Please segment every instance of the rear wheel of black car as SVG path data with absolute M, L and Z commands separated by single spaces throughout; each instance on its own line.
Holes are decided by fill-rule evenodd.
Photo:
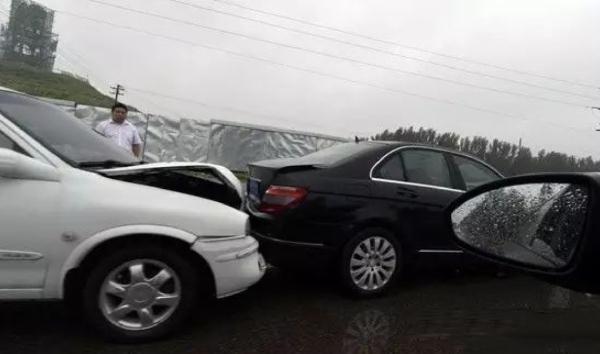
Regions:
M 395 281 L 401 269 L 401 248 L 399 243 L 394 236 L 389 231 L 379 228 L 370 228 L 364 230 L 356 235 L 343 249 L 341 260 L 341 269 L 342 281 L 345 288 L 355 295 L 362 297 L 366 297 L 378 295 L 385 292 Z

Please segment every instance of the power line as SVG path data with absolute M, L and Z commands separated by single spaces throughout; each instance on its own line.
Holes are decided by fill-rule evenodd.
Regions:
M 103 79 L 90 72 L 94 71 L 85 63 L 87 60 L 79 54 L 72 48 L 66 51 L 67 47 L 63 41 L 60 46 L 61 48 L 57 49 L 57 54 L 60 56 L 74 67 L 75 67 L 74 61 L 77 64 L 86 71 L 86 76 L 90 77 L 97 82 L 107 87 L 111 88 L 109 81 Z M 155 107 L 169 112 L 175 114 L 176 116 L 180 116 L 180 114 L 159 105 L 151 101 L 147 100 L 142 97 L 141 100 Z M 73 56 L 79 59 L 72 61 Z M 114 90 L 112 94 L 115 94 Z M 68 56 L 65 54 L 69 54 Z
M 105 80 L 91 73 L 94 72 L 89 65 L 85 64 L 88 60 L 81 55 L 74 49 L 66 45 L 64 41 L 61 40 L 60 47 L 57 51 L 61 53 L 64 59 L 65 58 L 65 54 L 69 54 L 69 56 L 75 57 L 79 60 L 75 60 L 79 65 L 82 68 L 87 71 L 86 75 L 105 86 L 110 88 L 110 84 L 108 80 Z M 180 116 L 180 114 L 174 111 L 170 110 L 155 103 L 146 99 L 142 98 L 142 100 L 156 108 L 167 111 L 176 115 L 176 116 Z
M 177 96 L 170 95 L 153 91 L 137 88 L 128 87 L 130 90 L 151 95 L 175 100 L 199 105 L 207 108 L 244 114 L 274 120 L 281 122 L 297 123 L 296 121 L 279 117 L 271 116 L 235 108 L 218 106 L 210 105 L 204 102 L 198 101 L 197 99 L 193 99 Z M 579 129 L 556 124 L 551 123 L 549 124 L 563 129 L 567 129 L 575 131 L 586 131 L 588 130 Z M 514 116 L 513 119 L 528 121 L 533 121 L 531 120 Z M 314 126 L 324 128 L 324 126 L 308 123 Z M 352 132 L 355 133 L 359 133 L 363 134 L 366 132 Z M 367 135 L 374 135 L 371 133 L 367 133 Z M 341 127 L 337 127 L 338 130 Z
M 77 65 L 82 69 L 85 74 L 87 79 L 91 79 L 104 86 L 110 88 L 110 82 L 104 79 L 97 75 L 96 70 L 93 70 L 90 66 L 86 64 L 87 60 L 79 54 L 73 49 L 67 46 L 64 41 L 61 41 L 59 48 L 57 48 L 57 55 L 59 55 L 74 67 Z
M 72 48 L 70 48 L 63 42 L 61 42 L 61 48 L 60 48 L 64 58 L 66 57 L 63 55 L 67 53 L 66 49 L 69 49 L 69 52 L 75 57 L 79 58 L 79 61 L 77 61 L 81 67 L 86 68 L 90 71 L 90 66 L 86 64 L 88 60 L 81 55 L 77 53 L 77 51 Z M 180 113 L 156 103 L 141 96 L 137 98 L 145 102 L 149 105 L 169 113 L 173 114 L 178 117 L 182 116 Z M 108 87 L 110 86 L 109 81 L 103 79 L 90 73 L 88 73 L 89 76 Z M 136 89 L 127 86 L 130 91 Z
M 225 0 L 212 0 L 212 1 L 243 9 L 252 12 L 277 17 L 291 21 L 352 36 L 365 39 L 372 41 L 395 46 L 451 59 L 468 63 L 471 63 L 492 68 L 529 76 L 565 83 L 582 87 L 597 89 L 600 88 L 600 85 L 589 84 L 555 77 L 551 76 L 513 68 L 484 62 L 480 61 L 447 54 L 401 43 L 389 40 L 382 39 L 367 35 L 309 21 L 304 20 L 276 13 L 258 9 L 243 5 L 238 3 Z
M 91 73 L 94 70 L 91 70 L 90 66 L 86 64 L 88 60 L 81 55 L 74 49 L 67 46 L 64 41 L 60 43 L 60 48 L 59 48 L 63 58 L 65 58 L 65 54 L 78 58 L 76 61 L 79 65 L 87 71 L 86 75 L 92 78 L 96 81 L 102 84 L 107 87 L 110 87 L 110 84 L 108 80 L 105 80 L 96 75 Z M 143 97 L 137 97 L 149 105 L 172 114 L 179 117 L 181 116 L 181 114 L 171 109 L 167 108 L 152 101 L 148 100 Z M 128 85 L 128 89 L 131 90 L 131 89 Z
M 195 47 L 221 52 L 230 55 L 261 62 L 280 67 L 311 74 L 317 76 L 324 77 L 357 85 L 373 88 L 379 90 L 402 95 L 414 97 L 447 105 L 462 107 L 471 110 L 504 117 L 515 120 L 524 121 L 530 121 L 555 126 L 564 129 L 568 129 L 576 131 L 582 131 L 584 130 L 557 124 L 531 119 L 512 114 L 479 107 L 455 101 L 433 97 L 403 90 L 390 88 L 362 81 L 347 78 L 339 76 L 280 62 L 273 60 L 254 56 L 226 49 L 215 47 L 157 33 L 121 24 L 118 24 L 65 11 L 59 10 L 55 12 L 89 21 L 110 26 L 114 28 L 120 28 L 139 33 Z
M 97 78 L 93 76 L 92 77 L 91 72 L 93 71 L 90 67 L 86 65 L 80 60 L 79 60 L 73 55 L 69 52 L 66 51 L 64 44 L 61 44 L 59 49 L 58 47 L 56 51 L 57 56 L 59 56 L 68 63 L 74 68 L 79 67 L 85 75 L 89 81 L 89 77 Z M 101 79 L 97 81 L 102 81 Z
M 305 52 L 321 56 L 371 67 L 392 72 L 410 75 L 467 87 L 515 96 L 525 97 L 530 99 L 543 101 L 582 108 L 589 108 L 592 106 L 587 106 L 582 104 L 518 92 L 493 88 L 450 79 L 447 79 L 431 75 L 414 72 L 346 57 L 315 50 L 307 48 L 270 40 L 233 31 L 217 28 L 196 23 L 141 10 L 126 7 L 97 0 L 88 0 L 88 1 L 115 8 L 143 15 L 200 28 L 220 33 L 248 39 L 286 48 Z
M 195 104 L 209 109 L 225 111 L 257 117 L 280 123 L 285 122 L 295 124 L 299 123 L 295 120 L 279 116 L 266 115 L 262 113 L 258 113 L 242 109 L 224 106 L 212 105 L 198 100 L 176 96 L 144 89 L 128 87 L 131 91 L 148 94 L 149 95 Z M 328 127 L 318 124 L 305 122 L 304 124 L 308 124 L 321 129 Z M 370 135 L 374 133 L 370 132 L 359 132 L 355 131 L 350 133 L 357 133 Z M 348 132 L 346 128 L 332 126 L 329 128 L 345 130 Z
M 90 77 L 106 86 L 110 86 L 109 82 L 100 78 L 94 74 L 92 74 L 93 70 L 89 66 L 85 64 L 86 59 L 79 55 L 75 50 L 71 49 L 67 50 L 68 48 L 64 42 L 65 41 L 60 41 L 60 48 L 57 48 L 56 53 L 60 57 L 74 68 L 78 66 L 84 69 L 86 76 Z M 154 102 L 145 99 L 141 96 L 141 100 L 155 107 L 160 109 L 174 114 L 177 116 L 181 116 L 181 114 L 157 104 Z M 0 4 L 0 13 L 10 16 L 6 11 L 2 9 L 3 4 Z M 75 61 L 72 57 L 76 57 Z
M 105 24 L 114 27 L 122 28 L 152 36 L 189 45 L 194 47 L 198 47 L 221 52 L 231 55 L 254 60 L 315 75 L 334 79 L 358 85 L 360 85 L 386 91 L 420 98 L 446 104 L 462 106 L 477 111 L 506 116 L 512 115 L 495 111 L 447 100 L 428 96 L 397 89 L 389 88 L 370 83 L 321 72 L 292 65 L 268 59 L 245 54 L 243 53 L 220 48 L 189 41 L 174 37 L 169 36 L 140 29 L 125 25 L 117 24 L 64 11 L 60 11 L 56 10 L 57 12 L 94 22 Z
M 62 58 L 67 60 L 70 64 L 76 63 L 83 71 L 87 80 L 91 85 L 90 79 L 103 86 L 110 89 L 110 81 L 104 79 L 97 75 L 97 71 L 93 69 L 87 64 L 87 60 L 75 51 L 74 49 L 67 46 L 64 41 L 61 41 L 57 50 L 57 54 L 59 54 Z
M 11 12 L 7 9 L 6 8 L 4 4 L 0 4 L 1 8 L 0 6 L 0 13 L 4 14 L 7 18 L 8 19 L 10 19 L 10 13 L 8 12 Z
M 91 71 L 91 68 L 86 64 L 85 63 L 86 60 L 74 50 L 72 48 L 68 47 L 64 41 L 60 41 L 59 43 L 59 47 L 56 51 L 60 51 L 64 54 L 68 54 L 76 59 L 78 59 L 78 63 L 84 68 L 88 71 Z
M 66 62 L 71 65 L 72 69 L 74 69 L 76 68 L 76 64 L 70 59 L 62 53 L 58 51 L 57 50 L 56 55 L 60 57 Z
M 61 57 L 64 61 L 71 65 L 74 69 L 77 65 L 66 56 L 57 49 L 56 51 L 56 55 Z M 5 15 L 9 20 L 11 16 L 8 9 L 6 4 L 1 4 L 0 2 L 0 13 Z
M 525 81 L 512 79 L 475 70 L 471 70 L 440 62 L 397 53 L 393 51 L 378 48 L 344 40 L 311 32 L 285 26 L 228 12 L 194 4 L 179 0 L 162 0 L 205 11 L 211 12 L 244 20 L 288 31 L 305 35 L 338 43 L 363 49 L 409 60 L 420 62 L 472 75 L 494 79 L 545 90 L 554 92 L 596 100 L 600 100 L 600 97 L 587 95 L 536 84 Z

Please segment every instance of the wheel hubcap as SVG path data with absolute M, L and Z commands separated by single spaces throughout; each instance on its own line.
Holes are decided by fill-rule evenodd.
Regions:
M 145 283 L 139 283 L 130 287 L 128 291 L 127 298 L 131 299 L 133 304 L 136 304 L 140 306 L 144 307 L 151 304 L 155 300 L 156 296 L 156 289 L 149 285 Z
M 350 270 L 351 278 L 355 285 L 364 290 L 376 290 L 388 283 L 395 271 L 397 259 L 395 250 L 392 244 L 384 238 L 379 236 L 374 236 L 366 239 L 357 245 L 351 257 L 350 264 Z
M 176 273 L 164 263 L 154 260 L 141 259 L 128 262 L 116 268 L 106 277 L 100 290 L 99 305 L 105 318 L 114 325 L 127 330 L 146 330 L 159 324 L 171 316 L 179 304 L 181 293 L 180 281 Z

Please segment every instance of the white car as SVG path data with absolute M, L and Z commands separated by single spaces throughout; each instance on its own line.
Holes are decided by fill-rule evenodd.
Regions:
M 19 93 L 0 91 L 0 300 L 67 299 L 81 306 L 86 318 L 104 334 L 121 341 L 135 341 L 153 339 L 167 334 L 183 321 L 205 294 L 221 298 L 243 291 L 258 281 L 264 274 L 265 265 L 255 239 L 249 236 L 247 215 L 225 204 L 196 196 L 209 194 L 239 208 L 243 200 L 238 179 L 225 168 L 206 164 L 141 164 L 128 152 L 117 147 L 76 119 L 55 106 Z M 192 195 L 156 188 L 151 185 L 188 193 Z

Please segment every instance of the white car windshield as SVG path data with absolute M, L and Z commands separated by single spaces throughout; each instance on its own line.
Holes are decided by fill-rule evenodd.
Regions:
M 113 144 L 106 138 L 95 132 L 76 118 L 54 105 L 40 101 L 32 97 L 10 92 L 1 92 L 0 97 L 0 112 L 7 118 L 43 145 L 68 163 L 75 166 L 130 165 L 139 163 L 131 153 Z

